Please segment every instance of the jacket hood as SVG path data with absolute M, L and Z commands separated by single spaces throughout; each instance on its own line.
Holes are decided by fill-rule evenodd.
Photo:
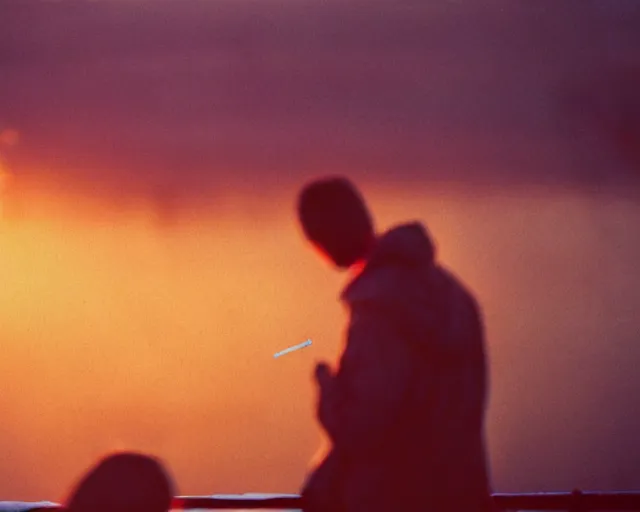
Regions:
M 389 230 L 379 238 L 367 264 L 368 269 L 386 265 L 399 265 L 413 267 L 418 267 L 434 264 L 435 249 L 432 241 L 425 227 L 421 223 L 413 222 L 398 226 Z
M 436 249 L 425 227 L 417 221 L 395 227 L 379 237 L 376 246 L 362 272 L 347 285 L 341 296 L 342 300 L 354 311 L 365 309 L 387 318 L 401 333 L 403 338 L 407 338 L 425 349 L 432 349 L 437 346 L 446 347 L 445 337 L 441 335 L 447 328 L 447 323 L 451 314 L 449 307 L 451 292 L 448 276 L 435 262 Z

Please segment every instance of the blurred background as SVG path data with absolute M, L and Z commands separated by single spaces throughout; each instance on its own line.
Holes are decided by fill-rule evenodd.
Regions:
M 304 181 L 323 174 L 346 174 L 362 186 L 382 230 L 403 220 L 424 220 L 437 240 L 440 258 L 477 293 L 486 315 L 492 378 L 488 431 L 495 489 L 502 492 L 640 488 L 640 416 L 636 392 L 640 385 L 640 316 L 640 3 L 635 0 L 484 0 L 480 1 L 284 0 L 0 0 L 0 498 L 10 500 L 62 499 L 70 483 L 107 450 L 127 448 L 151 452 L 167 460 L 184 494 L 297 491 L 322 438 L 314 420 L 313 364 L 320 359 L 336 360 L 346 314 L 336 299 L 348 276 L 333 272 L 304 243 L 294 217 L 295 194 Z M 314 345 L 275 360 L 272 354 L 309 338 Z

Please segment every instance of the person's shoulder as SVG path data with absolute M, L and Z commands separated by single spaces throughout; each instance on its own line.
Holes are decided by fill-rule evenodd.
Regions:
M 365 270 L 351 281 L 345 288 L 341 295 L 341 299 L 352 308 L 364 304 L 384 303 L 397 293 L 402 284 L 403 271 L 399 268 L 394 266 L 388 265 Z

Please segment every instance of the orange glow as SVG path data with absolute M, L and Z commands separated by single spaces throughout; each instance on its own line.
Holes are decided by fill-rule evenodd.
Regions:
M 0 479 L 0 495 L 26 499 L 44 495 L 54 498 L 93 459 L 109 449 L 145 449 L 168 459 L 187 491 L 212 492 L 291 488 L 299 481 L 319 439 L 313 423 L 310 376 L 315 358 L 334 358 L 343 313 L 333 299 L 341 280 L 332 280 L 306 250 L 293 225 L 283 218 L 258 224 L 238 213 L 217 218 L 206 217 L 163 231 L 154 226 L 148 211 L 130 212 L 128 217 L 101 215 L 69 202 L 44 219 L 44 206 L 54 198 L 41 198 L 36 218 L 0 223 L 0 309 L 3 351 L 0 367 L 4 432 L 0 449 L 17 469 L 14 480 Z M 272 360 L 276 349 L 313 336 L 314 351 L 301 351 L 282 361 Z M 279 473 L 266 470 L 274 463 L 284 469 Z
M 350 275 L 330 270 L 313 256 L 295 223 L 292 195 L 257 200 L 233 195 L 221 209 L 193 209 L 171 228 L 158 227 L 147 204 L 118 210 L 60 195 L 34 192 L 22 217 L 0 221 L 0 390 L 0 454 L 0 496 L 5 499 L 55 499 L 63 496 L 69 483 L 99 456 L 112 449 L 135 449 L 155 453 L 167 461 L 183 493 L 296 492 L 322 437 L 314 421 L 313 365 L 320 359 L 333 361 L 341 347 L 345 316 L 337 294 Z M 497 475 L 512 475 L 514 467 L 506 455 L 532 445 L 531 433 L 514 435 L 519 424 L 535 424 L 540 419 L 510 420 L 511 415 L 528 418 L 518 404 L 524 392 L 540 403 L 549 396 L 547 426 L 562 438 L 563 420 L 570 426 L 569 415 L 553 400 L 576 404 L 572 414 L 592 406 L 571 394 L 579 382 L 586 387 L 596 376 L 579 373 L 572 385 L 550 384 L 529 367 L 568 364 L 561 351 L 545 360 L 546 349 L 564 339 L 591 343 L 591 354 L 596 354 L 601 331 L 638 332 L 637 320 L 587 315 L 593 306 L 584 277 L 593 277 L 605 257 L 614 258 L 609 270 L 626 276 L 620 253 L 575 263 L 573 257 L 597 246 L 584 201 L 578 199 L 502 198 L 468 200 L 431 192 L 365 188 L 381 229 L 406 219 L 426 220 L 438 244 L 440 257 L 479 294 L 487 320 L 495 382 L 489 424 Z M 631 226 L 640 219 L 637 206 L 622 203 L 601 207 L 612 225 L 621 217 Z M 314 346 L 274 361 L 273 352 L 311 337 Z M 629 265 L 638 260 L 640 249 L 631 239 L 625 247 Z M 605 293 L 635 293 L 621 284 Z M 617 274 L 606 282 L 624 283 Z M 553 260 L 545 255 L 553 247 Z

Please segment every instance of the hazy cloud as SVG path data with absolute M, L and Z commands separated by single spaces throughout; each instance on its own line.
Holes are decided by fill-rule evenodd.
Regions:
M 214 191 L 243 184 L 271 186 L 326 170 L 346 171 L 390 181 L 411 180 L 496 185 L 560 184 L 573 186 L 626 187 L 638 177 L 633 161 L 617 144 L 619 129 L 639 138 L 638 117 L 619 118 L 631 102 L 637 104 L 636 88 L 629 86 L 623 104 L 608 101 L 619 96 L 620 70 L 640 66 L 640 8 L 635 0 L 611 2 L 548 2 L 497 0 L 478 2 L 367 2 L 164 0 L 149 1 L 57 2 L 3 0 L 0 27 L 0 122 L 23 133 L 23 143 L 7 155 L 22 180 L 46 176 L 62 183 L 93 182 L 95 193 L 137 193 L 170 196 Z M 579 117 L 597 105 L 606 110 L 608 125 L 599 117 Z

